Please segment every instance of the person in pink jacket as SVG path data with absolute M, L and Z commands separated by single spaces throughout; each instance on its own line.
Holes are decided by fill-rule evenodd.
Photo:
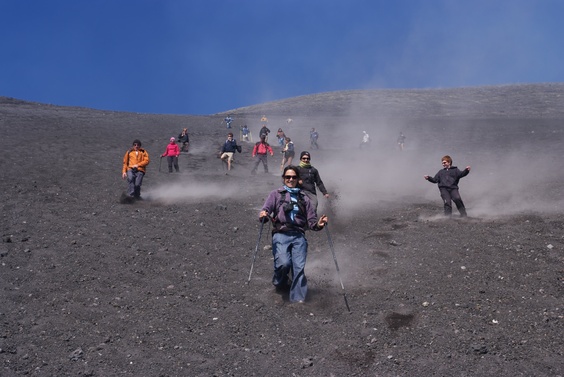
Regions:
M 180 153 L 180 149 L 176 143 L 176 139 L 173 137 L 170 138 L 170 143 L 167 145 L 165 153 L 162 154 L 161 157 L 167 157 L 168 167 L 169 173 L 173 173 L 173 164 L 176 172 L 179 172 L 178 157 Z

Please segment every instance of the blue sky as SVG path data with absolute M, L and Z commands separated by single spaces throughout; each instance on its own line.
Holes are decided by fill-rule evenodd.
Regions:
M 438 88 L 540 82 L 564 82 L 564 0 L 211 0 L 0 0 L 0 95 L 51 104 L 143 113 L 190 114 L 210 114 L 279 99 L 337 90 L 399 88 Z

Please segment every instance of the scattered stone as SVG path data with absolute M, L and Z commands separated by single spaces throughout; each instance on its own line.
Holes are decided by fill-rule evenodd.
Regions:
M 72 352 L 69 356 L 70 360 L 75 361 L 82 359 L 83 355 L 84 354 L 82 349 L 80 348 L 78 348 Z
M 547 247 L 548 249 L 552 249 L 555 247 L 551 244 L 548 244 Z

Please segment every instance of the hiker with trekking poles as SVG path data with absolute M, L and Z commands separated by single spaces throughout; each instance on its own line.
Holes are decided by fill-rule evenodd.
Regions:
M 307 295 L 307 279 L 304 272 L 306 261 L 308 245 L 305 235 L 306 230 L 318 231 L 323 229 L 329 220 L 325 214 L 318 218 L 314 207 L 307 196 L 303 194 L 298 186 L 298 182 L 300 178 L 298 168 L 294 166 L 286 166 L 282 174 L 283 186 L 270 192 L 259 214 L 259 220 L 261 224 L 261 233 L 263 224 L 271 220 L 273 224 L 272 237 L 272 250 L 274 258 L 274 273 L 272 282 L 278 292 L 289 291 L 290 302 L 297 303 L 304 303 Z
M 178 173 L 179 171 L 178 157 L 180 154 L 180 150 L 178 146 L 174 137 L 171 137 L 169 143 L 166 147 L 165 152 L 161 156 L 161 160 L 163 157 L 167 157 L 168 168 L 168 172 L 171 173 L 173 172 L 173 165 L 176 172 Z M 160 163 L 159 168 L 160 170 Z

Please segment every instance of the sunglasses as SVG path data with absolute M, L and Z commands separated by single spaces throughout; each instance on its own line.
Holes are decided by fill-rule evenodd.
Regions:
M 284 179 L 289 180 L 293 180 L 297 179 L 297 176 L 295 175 L 286 175 L 285 174 Z
M 301 160 L 308 161 L 310 160 L 310 158 L 304 157 L 305 158 L 301 158 Z

